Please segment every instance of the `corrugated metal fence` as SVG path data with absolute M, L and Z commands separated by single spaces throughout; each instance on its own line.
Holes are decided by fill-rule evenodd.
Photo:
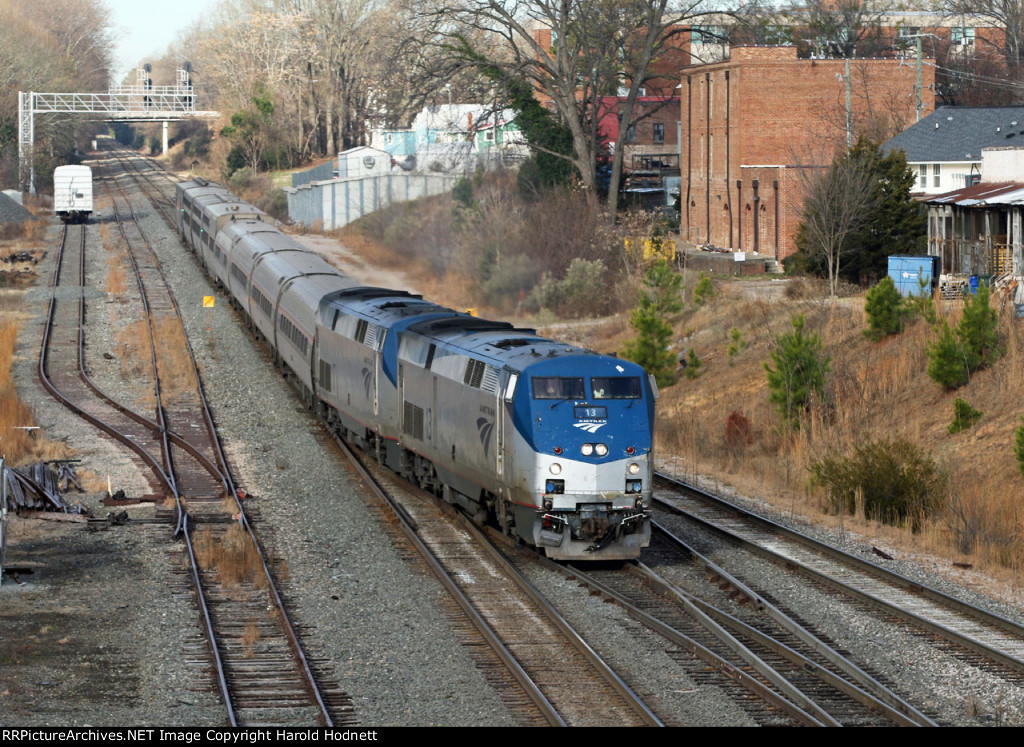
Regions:
M 336 160 L 332 160 L 311 169 L 292 174 L 292 187 L 294 188 L 317 181 L 329 180 L 333 178 L 335 167 L 336 169 Z
M 335 181 L 318 181 L 285 190 L 288 196 L 288 209 L 291 220 L 309 227 L 318 225 L 324 230 L 339 228 L 367 214 L 397 202 L 409 201 L 450 191 L 461 176 L 435 173 L 421 174 L 396 173 L 382 176 Z

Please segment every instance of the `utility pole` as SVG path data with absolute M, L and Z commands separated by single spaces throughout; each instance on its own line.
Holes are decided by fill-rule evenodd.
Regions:
M 918 35 L 916 39 L 916 122 L 920 121 L 923 107 L 922 98 L 922 36 Z
M 845 97 L 846 113 L 846 124 L 847 144 L 848 150 L 852 148 L 852 122 L 851 99 L 850 64 L 848 56 L 844 60 Z
M 917 34 L 902 36 L 901 38 L 905 39 L 916 38 L 916 82 L 915 86 L 916 100 L 916 121 L 920 121 L 923 111 L 922 61 L 923 55 L 923 46 L 922 41 L 924 37 L 939 38 L 934 34 L 923 34 L 919 33 Z

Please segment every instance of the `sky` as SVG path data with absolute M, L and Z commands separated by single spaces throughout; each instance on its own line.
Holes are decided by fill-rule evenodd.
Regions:
M 111 21 L 116 45 L 115 49 L 114 82 L 119 83 L 142 62 L 153 62 L 164 54 L 169 44 L 175 39 L 179 32 L 191 26 L 202 14 L 215 6 L 215 0 L 159 0 L 148 2 L 144 0 L 103 0 L 111 12 Z

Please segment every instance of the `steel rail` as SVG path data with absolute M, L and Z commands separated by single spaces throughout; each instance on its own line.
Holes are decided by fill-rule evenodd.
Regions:
M 224 663 L 220 655 L 219 649 L 216 644 L 217 638 L 206 596 L 202 589 L 202 582 L 199 570 L 199 566 L 192 537 L 188 527 L 188 517 L 186 513 L 182 521 L 182 533 L 189 556 L 192 579 L 197 592 L 197 599 L 199 603 L 205 630 L 212 654 L 214 658 L 218 684 L 229 718 L 230 726 L 237 727 L 238 723 L 226 677 Z
M 795 637 L 816 654 L 841 671 L 856 687 L 858 692 L 864 692 L 870 697 L 870 705 L 877 701 L 883 703 L 887 709 L 894 712 L 894 721 L 901 722 L 905 725 L 938 726 L 934 721 L 873 677 L 869 675 L 848 658 L 841 654 L 758 594 L 697 551 L 657 522 L 652 521 L 652 528 L 688 554 L 714 578 L 723 580 L 742 597 L 753 602 L 751 606 L 771 619 L 784 630 Z M 672 594 L 682 594 L 702 608 L 706 607 L 718 613 L 717 609 L 659 576 L 641 562 L 640 567 L 644 569 L 653 577 L 660 579 L 659 583 Z M 850 695 L 856 697 L 856 692 Z
M 563 566 L 539 555 L 536 560 L 550 569 L 580 581 L 612 599 L 629 614 L 660 635 L 680 647 L 689 651 L 729 677 L 737 681 L 755 695 L 787 713 L 807 726 L 842 726 L 839 722 L 809 698 L 795 688 L 772 668 L 748 650 L 743 654 L 747 664 L 757 671 L 776 687 L 778 692 L 704 645 L 637 607 L 613 589 L 576 566 Z M 746 648 L 707 615 L 686 600 L 681 601 L 698 622 L 735 652 Z
M 923 584 L 815 540 L 808 536 L 741 508 L 709 493 L 664 475 L 658 478 L 711 504 L 771 532 L 778 534 L 802 547 L 852 567 L 883 582 L 921 597 L 985 625 L 989 625 L 1024 641 L 1024 627 L 1000 616 L 982 609 Z M 727 529 L 656 497 L 654 502 L 752 549 L 756 553 L 774 562 L 781 562 L 842 593 L 884 610 L 910 623 L 1018 672 L 1024 671 L 1024 661 L 992 646 L 827 574 L 789 557 L 752 542 Z
M 49 376 L 48 369 L 50 340 L 57 305 L 56 290 L 59 284 L 67 238 L 67 226 L 65 226 L 61 238 L 61 243 L 55 262 L 55 268 L 51 281 L 51 295 L 44 327 L 39 359 L 38 372 L 41 383 L 52 396 L 72 411 L 136 453 L 153 472 L 159 481 L 171 492 L 172 483 L 155 457 L 146 449 L 77 405 L 58 389 Z M 84 297 L 83 286 L 79 285 L 79 327 L 78 331 L 79 357 L 80 362 L 84 345 Z M 81 277 L 84 284 L 85 226 L 81 232 Z M 84 382 L 91 385 L 86 375 Z
M 332 433 L 332 438 L 377 499 L 391 510 L 407 540 L 411 543 L 452 598 L 523 689 L 525 693 L 552 726 L 568 726 L 537 685 L 529 676 L 468 598 L 454 582 L 436 557 L 425 544 L 411 524 L 405 511 L 379 484 L 344 440 Z
M 300 670 L 306 690 L 317 706 L 320 720 L 325 727 L 332 728 L 334 724 L 322 694 L 313 674 L 310 665 L 269 567 L 264 547 L 239 498 L 205 392 L 193 349 L 186 334 L 185 342 L 189 355 L 201 409 L 211 446 L 214 450 L 220 465 L 216 474 L 238 509 L 239 523 L 243 526 L 254 545 L 259 551 L 260 564 L 268 584 L 268 589 L 278 613 L 278 618 Z M 129 201 L 128 208 L 131 219 L 136 225 L 147 250 L 152 254 L 156 270 L 167 289 L 174 312 L 180 320 L 181 312 L 152 245 L 141 226 Z M 133 255 L 132 259 L 142 295 L 147 295 L 138 266 Z M 163 411 L 158 392 L 158 407 Z M 152 335 L 152 325 L 150 320 L 150 330 Z M 160 379 L 158 373 L 154 377 Z M 122 161 L 126 160 L 116 155 Z
M 628 685 L 582 637 L 500 549 L 496 545 L 488 534 L 466 517 L 445 504 L 445 508 L 454 516 L 462 528 L 477 538 L 478 542 L 491 557 L 503 567 L 522 592 L 526 594 L 545 614 L 558 629 L 584 656 L 609 684 L 641 717 L 649 726 L 664 726 L 664 724 Z
M 658 593 L 683 601 L 689 602 L 723 627 L 732 629 L 754 640 L 760 645 L 789 660 L 804 671 L 816 677 L 828 686 L 844 694 L 851 699 L 882 715 L 896 726 L 937 726 L 936 723 L 890 693 L 891 698 L 899 700 L 904 708 L 917 715 L 913 718 L 874 694 L 857 682 L 852 682 L 827 669 L 819 663 L 724 611 L 680 589 L 639 561 L 635 566 L 630 566 L 630 571 Z M 884 687 L 873 680 L 876 689 Z
M 175 498 L 179 526 L 186 522 L 183 506 L 174 484 L 154 457 L 144 448 L 112 427 L 78 407 L 59 391 L 49 378 L 46 371 L 48 356 L 50 332 L 53 324 L 56 305 L 56 289 L 59 283 L 67 237 L 67 225 L 62 233 L 61 245 L 55 263 L 55 268 L 51 283 L 52 291 L 40 354 L 39 372 L 44 385 L 52 395 L 70 409 L 138 454 L 146 462 Z M 94 385 L 85 373 L 83 350 L 84 346 L 85 309 L 84 300 L 86 230 L 82 225 L 80 253 L 80 283 L 78 325 L 78 360 L 80 377 L 106 402 L 117 407 L 117 411 L 127 414 L 127 409 L 117 405 Z M 226 687 L 223 670 L 218 658 L 218 678 L 232 725 L 237 725 Z M 204 600 L 200 602 L 206 630 L 212 629 L 212 621 Z M 191 538 L 187 537 L 187 546 L 190 557 L 194 560 L 194 549 Z

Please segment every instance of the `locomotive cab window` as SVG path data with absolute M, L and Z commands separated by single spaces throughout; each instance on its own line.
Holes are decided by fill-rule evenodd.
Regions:
M 532 377 L 532 390 L 534 399 L 585 399 L 583 377 Z
M 642 399 L 642 386 L 640 377 L 592 377 L 593 399 Z

